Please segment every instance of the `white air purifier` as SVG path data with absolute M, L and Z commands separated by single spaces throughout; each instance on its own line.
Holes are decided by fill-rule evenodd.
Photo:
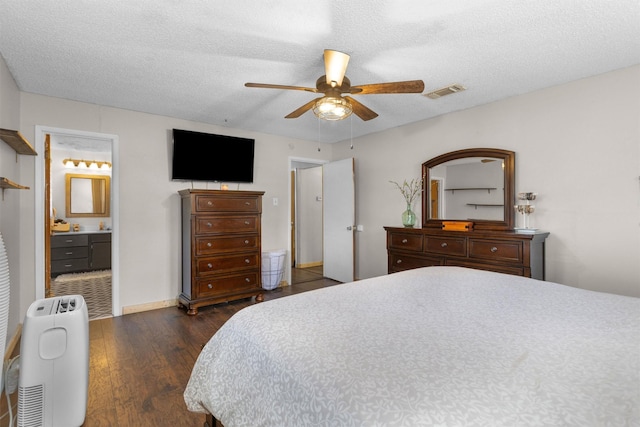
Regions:
M 77 427 L 82 425 L 85 419 L 88 394 L 89 360 L 89 342 L 88 311 L 83 297 L 78 295 L 40 299 L 31 304 L 25 316 L 22 336 L 18 396 L 18 427 Z

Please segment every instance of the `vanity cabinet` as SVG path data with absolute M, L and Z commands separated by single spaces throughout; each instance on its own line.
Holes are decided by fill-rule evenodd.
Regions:
M 214 190 L 198 190 L 188 189 L 180 191 L 182 207 L 182 291 L 179 297 L 179 304 L 187 308 L 189 316 L 197 314 L 199 307 L 256 296 L 256 301 L 262 301 L 261 272 L 261 213 L 263 192 Z
M 541 280 L 545 279 L 545 241 L 549 234 L 545 232 L 527 233 L 520 233 L 512 231 L 474 231 L 464 232 L 422 228 L 420 229 L 385 227 L 387 233 L 388 273 L 429 266 L 460 266 L 528 277 Z
M 111 233 L 67 233 L 63 234 L 55 234 L 51 236 L 51 275 L 54 276 L 65 273 L 72 273 L 110 269 L 111 267 Z

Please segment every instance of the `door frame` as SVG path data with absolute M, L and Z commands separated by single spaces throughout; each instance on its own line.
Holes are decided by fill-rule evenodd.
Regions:
M 119 139 L 117 135 L 51 127 L 47 126 L 35 125 L 35 136 L 36 152 L 44 152 L 44 143 L 46 134 L 104 140 L 111 143 L 112 150 L 111 195 L 112 241 L 112 310 L 113 316 L 120 316 L 123 312 L 120 304 L 119 273 L 119 233 L 120 229 L 119 210 Z M 35 299 L 45 298 L 45 272 L 46 268 L 45 251 L 45 221 L 50 219 L 45 217 L 45 168 L 43 156 L 35 156 L 35 181 L 34 185 L 35 209 Z

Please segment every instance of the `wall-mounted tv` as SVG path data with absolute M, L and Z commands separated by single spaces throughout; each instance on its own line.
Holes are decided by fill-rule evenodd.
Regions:
M 242 138 L 223 135 L 211 134 L 177 129 L 173 129 L 173 143 L 172 180 L 206 181 L 238 183 L 252 183 L 254 166 L 254 139 Z

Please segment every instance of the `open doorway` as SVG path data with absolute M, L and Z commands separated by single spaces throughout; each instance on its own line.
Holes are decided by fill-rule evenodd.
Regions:
M 117 160 L 118 138 L 112 135 L 36 126 L 36 148 L 40 153 L 49 149 L 48 160 L 36 160 L 36 284 L 35 295 L 37 299 L 55 295 L 78 294 L 85 296 L 89 310 L 90 319 L 120 314 L 118 278 L 118 187 Z
M 322 162 L 306 161 L 297 161 L 291 160 L 291 244 L 290 248 L 291 258 L 291 285 L 323 279 L 323 259 L 322 196 L 323 192 L 322 185 Z

